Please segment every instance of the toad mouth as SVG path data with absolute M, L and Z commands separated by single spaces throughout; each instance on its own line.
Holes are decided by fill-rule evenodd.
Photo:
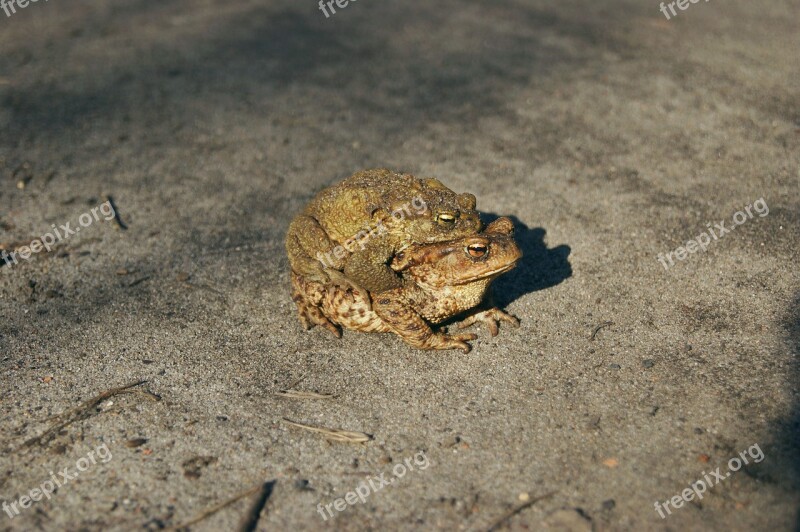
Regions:
M 518 264 L 519 259 L 518 259 L 498 269 L 488 273 L 479 274 L 471 277 L 459 280 L 457 283 L 454 283 L 455 286 L 467 284 L 481 279 L 487 279 L 496 277 L 514 268 Z

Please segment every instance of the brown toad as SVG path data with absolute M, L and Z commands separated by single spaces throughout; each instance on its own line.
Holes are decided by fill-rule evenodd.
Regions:
M 397 255 L 391 264 L 393 270 L 401 273 L 404 280 L 403 286 L 372 295 L 374 310 L 359 292 L 317 282 L 292 273 L 293 299 L 297 305 L 301 322 L 307 329 L 319 324 L 341 338 L 339 327 L 365 332 L 394 332 L 410 345 L 422 349 L 461 349 L 466 353 L 471 349 L 467 341 L 478 337 L 474 334 L 449 334 L 433 331 L 428 323 L 437 324 L 479 305 L 483 300 L 492 281 L 501 274 L 513 268 L 522 255 L 513 238 L 513 224 L 509 218 L 499 218 L 488 226 L 483 233 L 446 242 L 412 246 Z M 460 325 L 460 329 L 482 320 L 488 324 L 492 337 L 498 333 L 497 322 L 502 320 L 517 326 L 519 320 L 495 308 L 472 314 Z
M 398 174 L 386 169 L 374 169 L 359 172 L 339 183 L 320 192 L 291 223 L 287 233 L 286 246 L 292 271 L 307 280 L 319 283 L 332 283 L 342 288 L 349 288 L 376 293 L 401 287 L 401 279 L 388 265 L 396 254 L 411 245 L 445 241 L 476 233 L 482 228 L 476 208 L 476 198 L 470 193 L 457 194 L 435 179 L 420 179 L 408 174 Z

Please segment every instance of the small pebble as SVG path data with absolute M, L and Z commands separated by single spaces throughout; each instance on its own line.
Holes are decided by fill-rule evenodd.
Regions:
M 621 367 L 619 364 L 615 363 L 611 363 L 609 366 L 610 369 L 621 369 Z
M 305 479 L 297 479 L 294 484 L 296 489 L 303 491 L 313 491 L 313 488 L 310 487 L 310 483 L 309 480 Z
M 607 500 L 602 502 L 602 508 L 605 510 L 609 511 L 615 508 L 616 505 L 615 500 L 611 499 Z
M 651 368 L 655 365 L 654 360 L 650 359 L 644 359 L 642 363 L 645 368 Z
M 523 492 L 518 495 L 518 497 L 519 501 L 523 502 L 527 502 L 529 499 L 529 495 L 527 492 Z

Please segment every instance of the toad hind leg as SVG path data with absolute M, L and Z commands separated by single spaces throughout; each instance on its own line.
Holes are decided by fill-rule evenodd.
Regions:
M 298 275 L 293 272 L 291 276 L 292 278 L 292 298 L 297 307 L 299 320 L 306 331 L 318 325 L 328 330 L 337 338 L 341 338 L 342 334 L 340 329 L 326 317 L 321 308 L 322 297 L 324 296 L 324 288 L 316 283 L 310 283 L 301 279 Z
M 380 294 L 373 301 L 373 310 L 392 331 L 398 335 L 408 344 L 419 349 L 433 349 L 438 350 L 459 349 L 468 354 L 472 347 L 467 342 L 478 337 L 474 334 L 459 334 L 451 335 L 439 332 L 434 332 L 419 314 L 406 302 L 401 299 L 396 291 L 391 291 Z
M 325 272 L 324 267 L 340 269 L 344 266 L 340 259 L 336 258 L 332 251 L 336 247 L 336 243 L 332 241 L 317 220 L 310 216 L 302 215 L 296 217 L 290 224 L 287 231 L 286 244 L 287 253 L 292 271 L 302 276 L 307 280 L 324 284 L 330 279 Z
M 325 284 L 330 283 L 344 291 L 351 290 L 356 292 L 369 303 L 369 293 L 356 282 L 350 279 L 339 271 L 345 267 L 345 258 L 337 258 L 333 250 L 339 247 L 327 234 L 317 220 L 310 216 L 303 215 L 295 218 L 291 223 L 287 232 L 286 247 L 291 269 L 309 281 Z

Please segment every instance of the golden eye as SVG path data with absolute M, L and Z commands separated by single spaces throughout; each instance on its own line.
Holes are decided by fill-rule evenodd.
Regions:
M 451 224 L 455 223 L 455 219 L 456 219 L 454 215 L 445 213 L 442 213 L 437 215 L 436 219 L 438 222 L 442 222 L 447 224 Z
M 488 250 L 487 246 L 480 244 L 471 244 L 466 248 L 467 254 L 471 257 L 476 258 L 480 258 L 487 254 Z

